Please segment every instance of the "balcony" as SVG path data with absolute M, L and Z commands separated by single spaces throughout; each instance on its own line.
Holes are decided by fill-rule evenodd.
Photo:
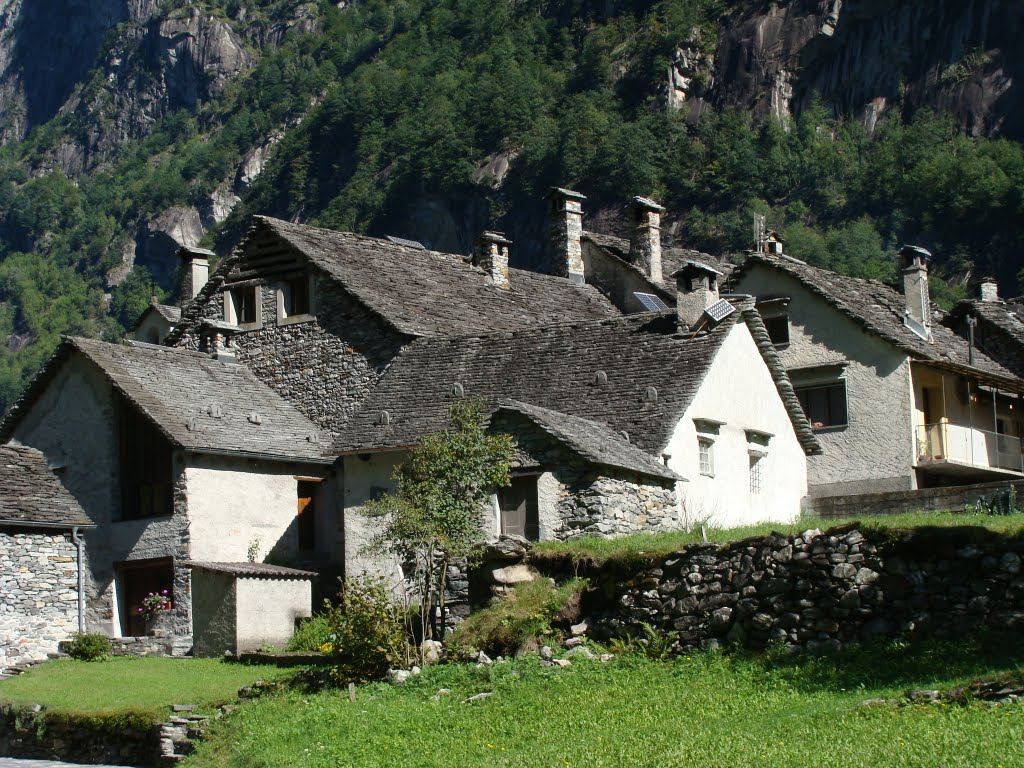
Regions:
M 1020 438 L 950 422 L 943 422 L 918 426 L 916 436 L 917 469 L 978 481 L 1010 476 L 1024 476 L 1024 454 L 1022 454 Z

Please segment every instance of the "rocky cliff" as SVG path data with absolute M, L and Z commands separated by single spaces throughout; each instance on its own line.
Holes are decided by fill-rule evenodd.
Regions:
M 905 121 L 921 108 L 952 112 L 960 129 L 971 135 L 1024 137 L 1024 54 L 1017 44 L 1024 24 L 1020 3 L 995 0 L 785 0 L 770 3 L 761 2 L 724 18 L 715 38 L 692 36 L 680 44 L 669 72 L 669 101 L 678 105 L 688 103 L 699 111 L 705 103 L 743 107 L 762 117 L 798 115 L 817 99 L 835 114 L 852 116 L 872 128 L 881 117 L 894 115 Z

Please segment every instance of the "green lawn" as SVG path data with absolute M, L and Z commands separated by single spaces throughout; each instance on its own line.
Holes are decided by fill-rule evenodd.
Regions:
M 825 529 L 857 521 L 866 529 L 904 529 L 926 527 L 978 526 L 1011 534 L 1024 532 L 1024 514 L 997 515 L 937 512 L 933 513 L 911 513 L 830 520 L 818 518 L 802 518 L 792 524 L 772 523 L 733 529 L 709 528 L 705 530 L 708 541 L 725 543 L 777 531 L 783 533 L 799 533 L 812 528 Z M 690 532 L 680 531 L 661 534 L 640 534 L 614 539 L 583 537 L 565 541 L 548 541 L 537 543 L 533 550 L 535 557 L 542 559 L 568 557 L 589 559 L 599 563 L 609 560 L 633 557 L 642 554 L 655 556 L 670 553 L 688 545 L 701 542 L 704 535 L 699 528 Z
M 0 681 L 0 702 L 27 705 L 41 704 L 46 710 L 89 715 L 102 715 L 132 711 L 163 719 L 172 704 L 196 704 L 199 712 L 208 712 L 220 705 L 235 700 L 239 688 L 260 679 L 280 677 L 287 673 L 277 667 L 228 663 L 218 659 L 187 659 L 115 657 L 103 662 L 87 662 L 64 659 L 47 662 L 11 679 Z
M 698 768 L 843 766 L 849 768 L 968 766 L 975 768 L 1024 766 L 1024 704 L 920 704 L 864 708 L 860 702 L 874 696 L 896 696 L 908 688 L 947 687 L 976 677 L 1024 673 L 1024 653 L 1019 640 L 995 637 L 973 643 L 913 646 L 890 644 L 826 659 L 783 657 L 774 661 L 703 653 L 665 663 L 622 658 L 606 664 L 577 662 L 569 669 L 541 668 L 535 657 L 478 669 L 471 665 L 432 668 L 403 686 L 372 685 L 360 689 L 355 705 L 343 693 L 285 694 L 254 701 L 213 725 L 206 741 L 186 764 L 192 768 L 231 766 L 250 768 L 302 765 L 311 768 L 433 766 L 579 767 Z M 462 701 L 479 692 L 494 692 L 492 697 L 474 704 Z M 433 698 L 441 687 L 452 689 L 451 694 Z

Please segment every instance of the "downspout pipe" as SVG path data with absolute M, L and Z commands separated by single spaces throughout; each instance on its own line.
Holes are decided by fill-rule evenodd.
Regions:
M 84 563 L 84 540 L 79 536 L 79 526 L 72 526 L 72 540 L 75 545 L 77 553 L 77 606 L 78 628 L 79 634 L 84 634 L 85 630 L 85 599 L 84 588 L 85 584 Z

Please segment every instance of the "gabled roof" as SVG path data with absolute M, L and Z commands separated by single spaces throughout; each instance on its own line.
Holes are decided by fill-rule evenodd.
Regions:
M 45 456 L 36 449 L 16 444 L 0 445 L 0 526 L 39 527 L 57 527 L 68 528 L 74 526 L 93 527 L 94 523 L 85 513 L 75 498 L 68 492 L 48 465 Z
M 356 413 L 349 419 L 335 446 L 342 453 L 412 446 L 424 435 L 447 427 L 447 411 L 458 383 L 466 397 L 481 397 L 492 404 L 508 399 L 604 425 L 614 433 L 626 431 L 631 445 L 649 453 L 660 454 L 681 416 L 693 400 L 726 336 L 737 322 L 760 322 L 751 299 L 704 335 L 677 334 L 675 313 L 643 314 L 603 321 L 555 325 L 495 335 L 416 340 L 401 352 Z M 821 451 L 776 356 L 767 362 L 785 403 L 805 450 Z
M 19 421 L 68 359 L 79 354 L 96 366 L 116 390 L 149 419 L 175 446 L 199 453 L 223 453 L 283 460 L 323 463 L 331 461 L 324 452 L 331 438 L 319 435 L 320 429 L 259 380 L 246 366 L 220 362 L 203 353 L 138 343 L 123 345 L 67 336 L 0 424 L 0 436 L 9 437 Z
M 131 331 L 138 329 L 146 318 L 151 313 L 156 313 L 172 326 L 181 321 L 181 308 L 174 305 L 159 304 L 154 302 L 149 305 L 140 315 L 130 330 Z
M 622 435 L 613 431 L 606 426 L 590 420 L 513 400 L 499 401 L 499 411 L 507 411 L 521 414 L 550 435 L 569 447 L 576 453 L 594 463 L 629 470 L 642 474 L 673 480 L 683 479 L 657 459 L 629 443 Z
M 724 262 L 712 255 L 695 250 L 662 245 L 662 273 L 666 281 L 687 263 L 694 263 L 711 268 L 727 277 L 733 268 L 732 264 Z M 629 240 L 611 235 L 594 233 L 586 231 L 584 237 L 605 250 L 639 273 L 644 274 L 630 261 L 629 254 L 630 247 Z
M 1019 360 L 1024 353 L 1024 323 L 1018 313 L 1019 305 L 1001 300 L 989 301 L 974 299 L 959 301 L 943 322 L 948 326 L 955 329 L 956 325 L 968 315 L 972 315 L 996 327 L 1005 337 L 1017 354 L 1010 356 L 999 356 L 999 362 L 1019 376 L 1024 376 L 1024 367 Z M 989 346 L 987 352 L 996 358 L 996 351 Z
M 973 366 L 968 364 L 968 346 L 965 340 L 941 323 L 942 312 L 934 308 L 931 329 L 932 341 L 926 341 L 904 324 L 906 304 L 903 294 L 893 288 L 878 281 L 845 276 L 787 257 L 753 252 L 735 274 L 738 279 L 758 264 L 793 277 L 824 301 L 880 338 L 908 354 L 913 359 L 967 374 L 972 374 L 1009 388 L 1024 389 L 1024 384 L 1008 370 L 984 354 L 976 351 Z
M 569 279 L 520 269 L 509 269 L 509 290 L 493 285 L 484 270 L 473 266 L 462 256 L 409 247 L 389 240 L 295 224 L 259 215 L 244 239 L 219 267 L 211 280 L 223 282 L 232 268 L 246 257 L 246 244 L 270 233 L 286 243 L 396 330 L 410 336 L 430 336 L 493 332 L 565 321 L 609 318 L 622 314 L 594 286 L 573 284 Z M 185 312 L 186 324 L 194 319 L 188 307 Z M 180 333 L 170 335 L 169 343 L 173 343 Z M 200 298 L 208 297 L 209 289 L 200 293 Z

